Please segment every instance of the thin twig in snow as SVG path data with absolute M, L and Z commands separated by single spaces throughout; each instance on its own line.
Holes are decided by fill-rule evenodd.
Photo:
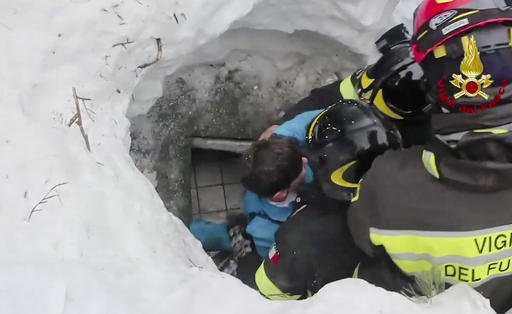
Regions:
M 126 45 L 134 43 L 134 41 L 129 41 L 128 37 L 125 42 L 115 43 L 117 44 L 112 45 L 113 48 L 117 46 L 122 46 L 125 50 L 126 48 L 127 50 Z
M 173 13 L 174 18 L 177 24 L 179 24 L 178 17 L 177 19 L 176 13 Z
M 91 115 L 91 112 L 94 116 L 96 114 L 93 110 L 88 108 L 86 104 L 86 101 L 89 101 L 93 99 L 81 97 L 76 97 L 80 100 L 81 100 L 83 105 L 86 110 L 86 112 L 91 121 L 95 122 L 95 121 Z
M 78 118 L 78 114 L 75 114 L 70 120 L 68 124 L 68 127 L 72 127 L 71 126 Z
M 161 39 L 159 38 L 155 38 L 157 45 L 157 55 L 155 60 L 151 62 L 138 66 L 137 68 L 142 69 L 143 69 L 153 64 L 154 64 L 160 60 L 162 56 L 162 50 Z
M 77 124 L 78 125 L 85 142 L 87 148 L 89 152 L 91 151 L 89 142 L 88 137 L 83 127 L 82 118 L 79 103 L 79 98 L 77 95 L 75 87 L 72 87 L 73 95 L 77 112 L 76 113 L 70 121 L 71 122 L 67 125 L 72 126 L 73 122 Z M 82 98 L 80 99 L 84 100 L 87 98 Z M 75 118 L 76 115 L 76 120 Z
M 183 13 L 179 14 L 185 19 L 186 22 L 187 18 L 185 14 Z
M 27 222 L 30 222 L 31 216 L 36 212 L 42 211 L 41 205 L 46 203 L 51 199 L 59 196 L 57 192 L 54 193 L 56 194 L 50 194 L 57 188 L 66 184 L 68 184 L 68 182 L 63 182 L 53 186 L 43 197 L 43 198 L 36 203 L 32 208 L 27 218 Z

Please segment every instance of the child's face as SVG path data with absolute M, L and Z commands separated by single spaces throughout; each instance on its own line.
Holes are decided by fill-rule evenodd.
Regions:
M 308 166 L 308 162 L 307 158 L 303 157 L 302 158 L 302 164 L 303 162 L 302 170 L 298 176 L 294 179 L 290 185 L 289 190 L 290 192 L 296 190 L 300 184 L 304 181 L 306 169 L 307 164 Z

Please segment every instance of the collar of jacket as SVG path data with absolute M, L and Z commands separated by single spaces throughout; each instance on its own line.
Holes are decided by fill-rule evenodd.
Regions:
M 427 143 L 425 149 L 434 154 L 434 161 L 439 180 L 472 190 L 484 192 L 494 191 L 512 188 L 512 130 L 511 132 L 512 125 L 509 124 L 501 128 L 489 129 L 482 129 L 464 132 L 458 141 L 449 145 L 448 143 L 443 140 L 443 136 L 435 135 L 431 136 Z
M 431 118 L 431 127 L 433 133 L 443 135 L 472 130 L 477 129 L 484 129 L 491 128 L 512 123 L 512 103 L 506 103 L 486 110 L 473 113 L 432 113 Z

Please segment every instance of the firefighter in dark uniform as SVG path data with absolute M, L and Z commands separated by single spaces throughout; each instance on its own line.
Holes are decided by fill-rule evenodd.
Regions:
M 379 51 L 382 55 L 376 63 L 359 69 L 344 79 L 312 90 L 309 96 L 304 98 L 290 108 L 286 108 L 281 114 L 281 118 L 276 122 L 280 124 L 293 118 L 300 113 L 317 109 L 324 109 L 333 104 L 345 99 L 361 100 L 374 106 L 385 116 L 394 121 L 404 137 L 405 145 L 421 144 L 425 142 L 426 132 L 428 128 L 430 107 L 424 105 L 424 80 L 422 70 L 411 56 L 410 45 L 410 35 L 403 24 L 399 24 L 385 32 L 375 43 Z
M 342 97 L 362 98 L 372 103 L 355 100 L 342 100 L 322 111 L 312 120 L 306 130 L 307 156 L 315 174 L 315 181 L 302 187 L 298 192 L 294 213 L 280 227 L 276 233 L 274 245 L 255 274 L 256 284 L 260 292 L 268 298 L 284 300 L 305 298 L 315 293 L 327 283 L 351 276 L 362 255 L 350 236 L 347 224 L 346 210 L 351 200 L 357 198 L 358 184 L 360 178 L 369 168 L 373 159 L 388 149 L 396 149 L 412 143 L 405 143 L 401 133 L 407 132 L 407 126 L 412 125 L 417 132 L 416 124 L 403 121 L 419 121 L 425 127 L 428 116 L 423 93 L 420 92 L 422 87 L 421 71 L 410 55 L 408 40 L 391 41 L 387 36 L 389 47 L 382 46 L 383 56 L 376 64 L 359 71 L 339 84 Z M 407 87 L 413 100 L 414 106 L 399 94 L 399 89 Z M 300 110 L 315 109 L 314 103 L 300 105 Z M 404 29 L 401 25 L 399 30 L 403 33 Z
M 432 133 L 425 145 L 399 151 L 388 151 L 377 158 L 362 180 L 357 200 L 351 205 L 348 215 L 350 229 L 356 243 L 369 259 L 358 266 L 358 276 L 390 290 L 402 290 L 403 283 L 382 278 L 391 274 L 403 278 L 421 276 L 427 272 L 436 272 L 448 284 L 465 282 L 490 299 L 492 307 L 500 314 L 512 308 L 512 84 L 512 13 L 510 1 L 468 0 L 437 1 L 426 0 L 415 10 L 412 47 L 415 58 L 421 65 L 428 80 L 428 94 L 432 104 Z

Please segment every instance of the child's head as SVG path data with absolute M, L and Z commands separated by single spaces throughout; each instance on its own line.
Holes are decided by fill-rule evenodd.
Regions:
M 274 201 L 281 201 L 285 199 L 289 192 L 295 190 L 304 179 L 307 160 L 303 155 L 299 147 L 293 140 L 282 137 L 271 137 L 268 139 L 260 140 L 254 143 L 248 151 L 244 155 L 247 171 L 242 177 L 242 184 L 249 190 L 259 195 L 270 198 Z

